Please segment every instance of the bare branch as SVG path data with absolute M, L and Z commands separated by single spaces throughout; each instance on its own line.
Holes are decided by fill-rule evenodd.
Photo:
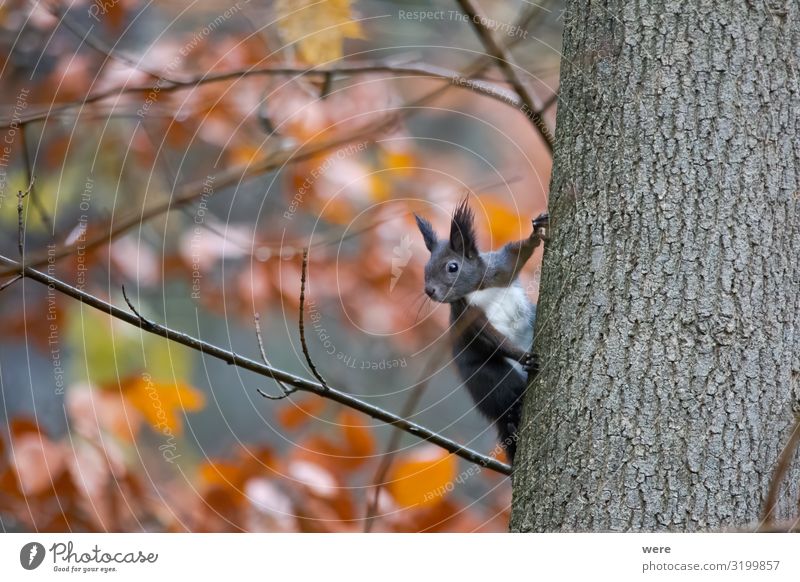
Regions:
M 305 336 L 304 321 L 305 288 L 306 284 L 308 257 L 308 247 L 303 249 L 302 259 L 301 284 L 299 303 L 299 317 L 298 324 L 301 344 L 303 353 L 307 363 L 312 373 L 324 388 L 328 389 L 328 384 L 318 371 L 309 353 Z
M 468 16 L 473 28 L 476 32 L 488 54 L 492 57 L 503 72 L 506 78 L 521 99 L 523 106 L 523 110 L 541 136 L 551 153 L 554 146 L 554 139 L 541 114 L 542 105 L 531 91 L 524 84 L 517 73 L 516 66 L 509 52 L 495 41 L 491 31 L 485 24 L 487 20 L 477 5 L 473 0 L 457 0 L 463 12 Z
M 273 367 L 239 355 L 210 343 L 147 320 L 138 315 L 123 310 L 86 292 L 76 288 L 60 280 L 0 254 L 0 262 L 12 267 L 14 273 L 21 274 L 113 317 L 139 327 L 148 332 L 175 342 L 227 363 L 263 376 L 282 381 L 300 390 L 313 393 L 363 413 L 373 418 L 390 424 L 459 456 L 468 461 L 506 475 L 512 474 L 510 467 L 493 458 L 483 455 L 429 429 L 334 388 L 324 386 Z
M 522 103 L 513 93 L 493 82 L 471 78 L 464 82 L 453 84 L 455 79 L 464 79 L 465 75 L 457 71 L 424 63 L 397 65 L 376 62 L 358 62 L 323 68 L 312 68 L 292 66 L 270 66 L 210 74 L 205 74 L 183 80 L 168 80 L 158 85 L 159 94 L 167 93 L 213 83 L 231 81 L 258 76 L 273 76 L 292 75 L 297 77 L 314 76 L 322 76 L 324 89 L 324 78 L 344 75 L 385 73 L 400 77 L 408 76 L 425 77 L 447 81 L 452 86 L 470 90 L 484 96 L 495 99 L 516 108 L 522 107 Z M 147 84 L 124 87 L 120 87 L 88 95 L 85 99 L 31 112 L 15 119 L 8 118 L 0 120 L 0 128 L 8 128 L 14 121 L 27 123 L 47 119 L 53 115 L 73 109 L 81 109 L 92 103 L 127 94 L 146 94 L 154 90 L 155 84 Z

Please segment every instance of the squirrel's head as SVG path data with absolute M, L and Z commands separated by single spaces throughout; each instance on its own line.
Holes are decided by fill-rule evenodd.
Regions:
M 452 217 L 449 239 L 439 239 L 428 221 L 415 214 L 417 224 L 423 236 L 425 244 L 431 255 L 425 269 L 425 293 L 436 302 L 449 303 L 455 301 L 480 288 L 486 273 L 486 265 L 477 248 L 474 226 L 474 216 L 465 199 L 456 208 Z

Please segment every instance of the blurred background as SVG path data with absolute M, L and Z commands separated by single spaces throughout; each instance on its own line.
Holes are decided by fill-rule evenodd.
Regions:
M 423 214 L 444 234 L 452 208 L 467 195 L 475 212 L 483 250 L 530 235 L 530 219 L 546 208 L 551 156 L 525 115 L 501 96 L 514 95 L 455 2 L 389 2 L 362 0 L 197 1 L 88 0 L 72 2 L 4 1 L 0 7 L 0 254 L 18 260 L 20 203 L 25 262 L 123 308 L 122 286 L 144 316 L 242 355 L 260 359 L 253 314 L 259 315 L 265 353 L 273 366 L 311 379 L 297 329 L 303 247 L 309 247 L 304 331 L 310 355 L 328 384 L 415 421 L 482 453 L 498 456 L 495 431 L 477 413 L 456 375 L 447 341 L 448 308 L 425 300 L 421 276 L 428 255 L 411 213 Z M 0 526 L 13 531 L 505 531 L 511 482 L 357 412 L 301 392 L 273 402 L 257 393 L 281 394 L 275 383 L 122 323 L 34 281 L 22 278 L 0 291 Z M 494 38 L 509 49 L 552 130 L 558 81 L 562 2 L 482 1 Z M 523 284 L 534 301 L 538 292 L 539 250 L 523 274 Z M 463 75 L 501 89 L 494 97 L 478 93 Z M 0 285 L 14 280 L 8 268 L 0 265 Z

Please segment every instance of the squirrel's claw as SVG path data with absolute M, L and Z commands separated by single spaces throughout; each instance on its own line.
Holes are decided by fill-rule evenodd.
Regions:
M 534 236 L 541 240 L 546 241 L 548 240 L 549 219 L 549 214 L 545 212 L 542 213 L 532 221 L 533 228 L 533 232 L 532 236 Z
M 539 370 L 539 362 L 537 354 L 530 352 L 526 352 L 522 359 L 520 363 L 525 371 L 531 376 L 535 375 Z

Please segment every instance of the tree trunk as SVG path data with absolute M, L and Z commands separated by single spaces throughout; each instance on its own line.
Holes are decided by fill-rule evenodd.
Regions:
M 725 529 L 758 523 L 776 461 L 790 434 L 800 395 L 800 228 L 799 199 L 800 131 L 800 7 L 792 0 L 605 1 L 571 0 L 567 12 L 556 148 L 550 202 L 553 230 L 545 251 L 536 340 L 543 368 L 528 390 L 515 476 L 511 529 L 517 531 L 685 531 Z M 774 513 L 777 519 L 797 516 L 800 463 L 795 455 Z

